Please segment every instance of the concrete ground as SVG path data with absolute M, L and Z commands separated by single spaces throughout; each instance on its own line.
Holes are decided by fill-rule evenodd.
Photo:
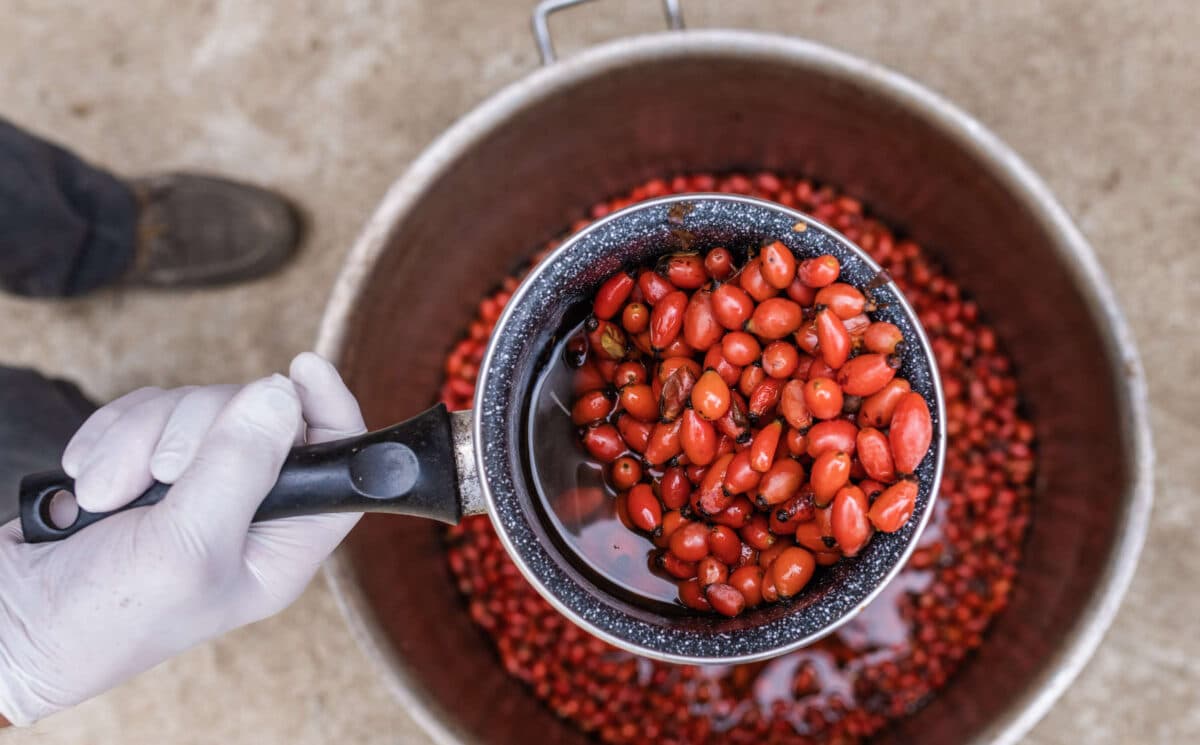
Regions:
M 533 69 L 538 62 L 527 28 L 531 0 L 286 2 L 279 0 L 44 2 L 9 0 L 0 4 L 0 114 L 70 145 L 93 160 L 125 173 L 200 167 L 279 188 L 302 202 L 313 225 L 299 262 L 269 280 L 226 290 L 167 294 L 117 291 L 66 304 L 0 299 L 0 362 L 31 365 L 80 380 L 88 392 L 104 399 L 138 386 L 241 381 L 285 368 L 291 354 L 310 346 L 329 289 L 349 245 L 387 186 L 440 130 L 489 94 Z M 1026 741 L 1038 745 L 1193 742 L 1200 739 L 1196 620 L 1200 613 L 1200 503 L 1197 499 L 1200 348 L 1189 314 L 1200 310 L 1200 257 L 1192 231 L 1200 231 L 1200 12 L 1193 0 L 1022 0 L 970 4 L 952 0 L 847 3 L 830 0 L 686 0 L 690 25 L 753 28 L 803 36 L 889 64 L 949 96 L 1007 140 L 1043 175 L 1094 244 L 1137 335 L 1150 379 L 1158 450 L 1157 509 L 1140 570 L 1115 626 L 1082 677 Z M 42 743 L 425 743 L 425 737 L 389 697 L 348 635 L 326 586 L 318 580 L 295 606 L 279 616 L 188 652 L 96 700 L 0 739 Z M 661 25 L 653 0 L 605 0 L 554 20 L 561 51 Z

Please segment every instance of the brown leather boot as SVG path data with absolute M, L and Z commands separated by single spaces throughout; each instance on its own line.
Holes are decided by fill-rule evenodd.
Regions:
M 208 285 L 241 281 L 261 276 L 277 269 L 291 257 L 300 238 L 301 226 L 297 211 L 280 196 L 260 188 L 216 177 L 187 173 L 177 173 L 134 179 L 129 182 L 139 200 L 138 245 L 135 261 L 125 281 L 132 284 L 165 287 Z

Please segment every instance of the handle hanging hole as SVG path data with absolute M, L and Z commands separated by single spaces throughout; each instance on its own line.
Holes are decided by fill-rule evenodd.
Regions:
M 50 527 L 57 530 L 66 530 L 72 527 L 79 517 L 80 509 L 74 494 L 66 489 L 58 489 L 51 496 L 42 502 L 42 519 Z

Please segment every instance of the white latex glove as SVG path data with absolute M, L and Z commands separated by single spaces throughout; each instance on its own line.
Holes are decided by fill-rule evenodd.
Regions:
M 252 524 L 251 517 L 276 480 L 289 449 L 299 441 L 322 442 L 365 432 L 359 407 L 331 364 L 309 352 L 293 360 L 289 378 L 278 375 L 246 385 L 138 390 L 98 410 L 79 430 L 63 454 L 63 469 L 76 480 L 77 502 L 88 511 L 109 511 L 131 502 L 156 479 L 174 485 L 159 504 L 114 515 L 58 543 L 25 544 L 17 520 L 0 528 L 0 713 L 16 725 L 25 725 L 94 696 L 196 644 L 278 612 L 297 599 L 322 562 L 358 520 L 359 514 L 305 516 Z

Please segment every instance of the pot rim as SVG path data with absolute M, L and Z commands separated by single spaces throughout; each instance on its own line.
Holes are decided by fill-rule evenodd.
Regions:
M 1116 420 L 1130 458 L 1123 508 L 1110 552 L 1098 579 L 1098 586 L 1060 648 L 1046 661 L 1040 674 L 974 742 L 1015 745 L 1046 713 L 1088 662 L 1115 616 L 1133 576 L 1146 535 L 1152 505 L 1154 455 L 1149 421 L 1147 388 L 1135 341 L 1090 245 L 1038 175 L 1006 144 L 966 112 L 908 77 L 869 61 L 811 41 L 754 31 L 732 30 L 665 31 L 617 39 L 583 51 L 561 62 L 541 68 L 487 98 L 436 138 L 391 186 L 357 238 L 334 285 L 318 333 L 316 351 L 337 364 L 343 354 L 354 309 L 396 225 L 455 160 L 519 110 L 606 71 L 666 58 L 698 56 L 784 61 L 833 78 L 849 80 L 891 100 L 933 126 L 985 165 L 1055 239 L 1052 247 L 1081 294 L 1105 341 L 1105 352 L 1121 385 Z M 353 636 L 395 697 L 436 742 L 448 744 L 470 739 L 428 698 L 380 628 L 366 620 L 373 611 L 356 584 L 346 549 L 338 548 L 323 570 Z
M 473 442 L 489 444 L 474 450 L 482 491 L 496 535 L 525 580 L 566 619 L 613 646 L 650 659 L 680 664 L 737 664 L 771 659 L 813 644 L 854 620 L 903 569 L 932 517 L 942 478 L 947 445 L 945 403 L 935 354 L 914 310 L 895 282 L 869 254 L 843 234 L 813 216 L 773 202 L 745 195 L 717 193 L 683 193 L 652 198 L 617 210 L 574 233 L 532 268 L 511 296 L 498 320 L 480 366 L 474 401 Z M 754 239 L 780 239 L 800 257 L 831 253 L 841 260 L 842 281 L 856 284 L 886 278 L 876 289 L 875 300 L 891 308 L 879 310 L 876 319 L 896 322 L 910 344 L 900 370 L 928 405 L 933 418 L 933 440 L 916 473 L 921 483 L 912 521 L 902 529 L 886 536 L 877 535 L 843 575 L 831 574 L 830 589 L 818 603 L 801 604 L 784 613 L 743 628 L 731 628 L 732 620 L 716 619 L 703 630 L 681 627 L 626 610 L 621 603 L 603 601 L 562 570 L 554 556 L 565 557 L 545 544 L 531 527 L 539 519 L 522 507 L 520 479 L 509 453 L 521 443 L 510 435 L 513 401 L 499 404 L 510 390 L 520 391 L 517 368 L 535 328 L 554 315 L 548 295 L 570 296 L 567 287 L 585 263 L 589 269 L 616 243 L 655 245 L 650 254 L 657 258 L 663 245 L 648 236 L 676 226 L 702 235 L 707 229 L 728 225 L 733 213 Z M 688 213 L 672 222 L 672 206 L 690 204 Z M 797 220 L 807 224 L 808 230 L 795 233 Z M 630 255 L 645 260 L 646 252 L 631 250 Z

